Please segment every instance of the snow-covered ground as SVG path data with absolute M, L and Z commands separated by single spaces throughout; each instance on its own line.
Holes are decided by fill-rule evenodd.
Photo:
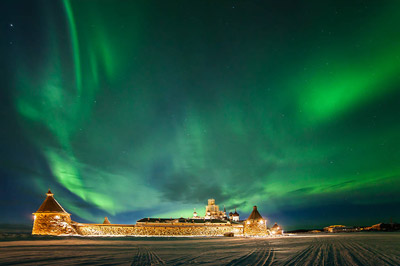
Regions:
M 277 238 L 258 239 L 246 238 L 154 238 L 93 238 L 71 237 L 34 237 L 22 234 L 6 235 L 0 235 L 0 265 L 68 265 L 75 264 L 98 265 L 186 265 L 190 264 L 213 265 L 400 265 L 400 233 L 348 233 L 340 234 L 300 235 Z

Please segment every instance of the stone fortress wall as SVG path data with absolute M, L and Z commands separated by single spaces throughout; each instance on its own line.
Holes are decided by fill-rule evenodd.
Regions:
M 232 233 L 235 235 L 244 235 L 243 225 L 183 225 L 133 225 L 120 225 L 112 224 L 108 225 L 100 224 L 77 224 L 75 227 L 78 234 L 85 236 L 161 236 L 222 236 L 227 233 Z

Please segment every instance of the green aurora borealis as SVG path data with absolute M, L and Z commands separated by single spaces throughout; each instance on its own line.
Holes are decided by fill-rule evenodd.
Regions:
M 214 197 L 219 205 L 231 209 L 237 206 L 244 219 L 255 203 L 267 218 L 293 228 L 339 223 L 366 224 L 387 220 L 391 217 L 398 219 L 400 196 L 400 3 L 396 1 L 373 2 L 362 1 L 225 1 L 59 1 L 5 1 L 1 10 L 10 10 L 2 19 L 4 35 L 1 51 L 7 69 L 3 76 L 2 136 L 2 183 L 6 189 L 0 200 L 11 214 L 0 222 L 14 221 L 12 217 L 25 217 L 38 207 L 50 186 L 57 199 L 75 220 L 101 221 L 105 215 L 114 223 L 133 223 L 141 217 L 191 216 L 194 206 L 201 214 L 208 198 Z M 19 207 L 22 203 L 14 198 L 22 193 L 30 208 Z

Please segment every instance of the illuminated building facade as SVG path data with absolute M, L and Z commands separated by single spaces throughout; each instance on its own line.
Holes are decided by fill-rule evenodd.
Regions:
M 196 209 L 194 209 L 193 215 L 192 219 L 199 219 L 202 217 L 199 217 L 197 211 L 196 213 Z
M 164 236 L 221 236 L 225 235 L 248 236 L 267 236 L 269 233 L 266 226 L 266 220 L 259 213 L 255 205 L 253 211 L 245 222 L 239 222 L 239 214 L 235 211 L 232 215 L 232 219 L 228 219 L 226 215 L 226 210 L 220 211 L 214 199 L 210 199 L 206 208 L 206 213 L 205 217 L 198 217 L 195 210 L 193 217 L 188 219 L 180 218 L 176 219 L 146 218 L 137 221 L 135 225 L 111 224 L 106 216 L 102 224 L 90 224 L 80 223 L 72 221 L 69 213 L 67 213 L 55 199 L 53 193 L 49 190 L 46 198 L 44 202 L 34 214 L 34 220 L 32 234 L 37 235 L 71 235 L 94 236 Z
M 254 206 L 253 209 L 252 213 L 250 215 L 246 220 L 244 224 L 244 234 L 248 236 L 265 236 L 269 234 L 269 232 L 267 229 L 267 222 L 260 214 L 257 209 L 257 206 Z
M 276 223 L 271 227 L 270 232 L 272 235 L 276 235 L 283 234 L 283 230 L 281 226 L 280 226 Z
M 70 224 L 72 223 L 69 212 L 68 214 L 55 199 L 53 194 L 49 189 L 46 194 L 47 196 L 45 200 L 39 208 L 34 214 L 34 222 L 33 227 L 32 234 L 57 235 L 70 234 L 76 234 L 76 229 Z
M 221 211 L 219 210 L 219 206 L 215 204 L 215 199 L 208 199 L 208 205 L 206 206 L 206 210 L 205 219 L 225 219 L 226 215 L 226 211 Z
M 358 231 L 358 228 L 346 226 L 344 225 L 330 225 L 332 226 L 325 227 L 324 230 L 326 232 L 332 233 L 345 232 L 353 232 Z
M 232 221 L 240 222 L 239 221 L 239 212 L 238 214 L 235 207 L 235 211 L 232 215 Z

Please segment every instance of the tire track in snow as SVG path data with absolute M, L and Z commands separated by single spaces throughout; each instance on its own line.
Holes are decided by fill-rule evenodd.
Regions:
M 334 239 L 328 238 L 320 238 L 316 240 L 316 245 L 314 246 L 314 250 L 306 260 L 308 265 L 319 265 L 323 266 L 328 265 L 346 265 L 345 261 L 342 259 L 341 252 L 341 248 L 337 245 L 333 244 Z
M 341 248 L 337 245 L 333 244 L 333 240 L 328 238 L 315 238 L 311 244 L 303 250 L 300 251 L 296 254 L 283 263 L 286 265 L 319 265 L 323 266 L 328 265 L 356 265 L 351 263 L 347 264 L 342 255 Z
M 342 256 L 342 253 L 341 246 L 336 244 L 337 245 L 333 244 L 333 243 L 332 239 L 327 245 L 328 246 L 326 250 L 327 254 L 325 257 L 324 264 L 322 265 L 347 265 Z
M 354 249 L 354 244 L 351 242 L 342 242 L 337 244 L 341 246 L 341 253 L 347 265 L 375 265 L 370 263 L 372 262 L 361 252 L 355 248 Z
M 269 248 L 265 247 L 260 247 L 262 248 L 256 248 L 252 250 L 247 254 L 243 256 L 233 260 L 227 264 L 226 265 L 226 266 L 247 265 L 261 266 L 268 265 L 272 265 L 273 261 L 274 261 L 275 253 L 274 249 L 270 247 Z
M 362 244 L 352 241 L 345 245 L 351 252 L 352 257 L 357 261 L 358 261 L 363 265 L 398 265 L 398 260 L 393 260 L 392 258 L 385 254 L 381 252 L 375 248 L 370 247 L 364 243 Z
M 150 250 L 146 248 L 139 248 L 137 249 L 137 253 L 134 257 L 132 261 L 131 266 L 136 266 L 157 265 L 165 265 L 165 263 L 157 254 Z
M 233 260 L 226 265 L 227 266 L 239 265 L 241 262 L 245 261 L 254 254 L 257 250 L 257 248 L 255 248 L 245 255 L 240 257 L 241 258 L 235 259 Z
M 223 256 L 218 256 L 218 254 L 217 253 L 214 257 L 210 252 L 203 252 L 196 256 L 190 255 L 186 255 L 170 260 L 166 262 L 166 265 L 171 265 L 176 266 L 180 265 L 197 264 L 208 263 L 203 261 L 198 261 L 198 259 L 202 260 L 206 260 L 207 258 L 206 257 L 207 255 L 212 257 L 212 261 L 213 263 L 217 263 L 218 261 L 222 261 L 231 257 L 231 254 L 230 254 Z M 222 262 L 221 264 L 218 265 L 222 265 Z
M 308 258 L 315 248 L 316 246 L 314 242 L 307 247 L 296 254 L 290 258 L 288 258 L 290 259 L 283 264 L 288 265 L 296 265 L 300 264 L 307 265 L 305 264 L 304 263 L 307 258 Z
M 373 253 L 375 257 L 377 257 L 390 265 L 399 265 L 400 257 L 394 254 L 388 253 L 391 255 L 389 256 L 386 252 L 386 254 L 380 249 L 377 246 L 373 247 L 371 245 L 364 243 L 358 243 L 359 246 L 369 252 Z
M 316 238 L 310 245 L 293 256 L 283 263 L 286 265 L 319 265 L 323 266 L 328 265 L 340 265 L 348 266 L 361 265 L 365 266 L 386 265 L 399 265 L 398 261 L 383 253 L 374 248 L 368 248 L 368 245 L 359 243 L 352 241 L 341 241 L 341 239 L 329 238 Z
M 274 248 L 270 247 L 268 253 L 268 254 L 264 261 L 262 265 L 266 265 L 271 266 L 274 262 L 275 256 L 275 252 Z
M 196 256 L 189 255 L 185 255 L 169 261 L 168 260 L 167 265 L 172 265 L 176 266 L 181 265 L 193 264 L 197 262 L 197 259 L 202 257 L 204 253 L 202 253 Z

